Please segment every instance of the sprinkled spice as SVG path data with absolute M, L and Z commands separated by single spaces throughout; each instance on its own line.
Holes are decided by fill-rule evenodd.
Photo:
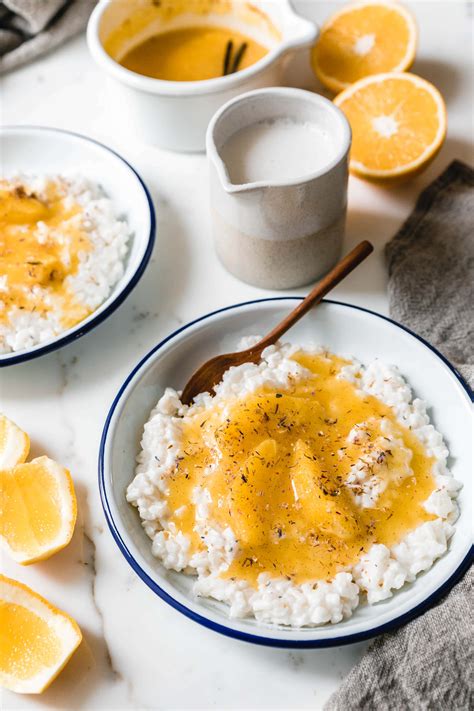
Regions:
M 263 389 L 231 402 L 225 409 L 207 410 L 183 428 L 186 474 L 173 477 L 167 504 L 172 512 L 192 500 L 192 492 L 197 485 L 205 486 L 214 502 L 220 502 L 209 514 L 222 530 L 229 526 L 238 542 L 237 556 L 222 577 L 248 580 L 254 585 L 261 572 L 271 571 L 298 583 L 313 579 L 330 579 L 339 571 L 353 564 L 373 542 L 391 544 L 420 522 L 430 517 L 421 506 L 435 485 L 431 476 L 431 461 L 416 438 L 398 422 L 389 407 L 371 396 L 360 396 L 357 386 L 337 376 L 344 361 L 333 356 L 312 356 L 297 353 L 293 358 L 313 373 L 308 378 L 293 382 L 285 392 Z M 365 465 L 369 473 L 386 477 L 386 490 L 380 495 L 376 508 L 360 508 L 353 498 L 363 491 L 359 484 L 347 485 L 347 479 L 353 463 Z M 400 483 L 395 475 L 400 463 L 398 451 L 389 437 L 391 450 L 387 450 L 379 424 L 388 419 L 396 437 L 412 450 L 412 476 Z M 193 533 L 195 507 L 191 504 L 189 513 L 173 522 L 200 547 Z M 349 437 L 349 433 L 359 424 L 368 421 L 372 423 L 364 437 Z

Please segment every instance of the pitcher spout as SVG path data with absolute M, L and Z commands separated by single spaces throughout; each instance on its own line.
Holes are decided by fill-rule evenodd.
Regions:
M 211 133 L 208 130 L 207 141 L 207 154 L 212 171 L 219 182 L 220 188 L 229 194 L 235 195 L 241 193 L 246 193 L 260 189 L 263 186 L 248 182 L 232 182 L 230 172 L 225 162 L 221 156 Z

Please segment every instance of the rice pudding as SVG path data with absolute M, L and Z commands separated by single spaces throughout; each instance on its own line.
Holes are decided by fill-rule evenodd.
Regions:
M 453 499 L 459 486 L 446 469 L 447 450 L 439 433 L 430 425 L 423 402 L 412 399 L 411 392 L 396 369 L 376 361 L 367 367 L 317 348 L 285 345 L 266 349 L 259 365 L 247 364 L 229 370 L 214 392 L 199 395 L 191 407 L 182 406 L 176 391 L 167 390 L 145 426 L 136 477 L 128 488 L 127 499 L 138 507 L 145 530 L 152 540 L 152 551 L 166 567 L 196 575 L 195 593 L 228 603 L 232 617 L 255 616 L 259 621 L 299 626 L 337 622 L 350 616 L 360 602 L 374 603 L 388 597 L 446 551 L 458 510 Z
M 19 351 L 50 340 L 62 332 L 74 326 L 88 316 L 108 297 L 113 286 L 123 274 L 129 231 L 127 223 L 116 216 L 114 207 L 98 185 L 81 177 L 45 176 L 22 176 L 0 180 L 0 353 Z

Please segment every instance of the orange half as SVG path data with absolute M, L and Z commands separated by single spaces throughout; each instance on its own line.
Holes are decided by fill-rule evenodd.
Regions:
M 442 96 L 432 84 L 411 73 L 386 73 L 362 79 L 345 90 L 334 99 L 334 103 L 344 112 L 349 121 L 352 131 L 352 145 L 350 159 L 350 168 L 352 172 L 364 178 L 376 180 L 389 180 L 407 177 L 419 172 L 430 162 L 442 146 L 447 130 L 446 108 Z
M 414 18 L 407 9 L 397 2 L 384 2 L 380 0 L 350 3 L 331 16 L 321 29 L 320 36 L 312 52 L 312 66 L 320 81 L 332 91 L 339 92 L 360 79 L 375 74 L 392 71 L 406 71 L 412 64 L 415 57 L 417 42 L 417 29 Z

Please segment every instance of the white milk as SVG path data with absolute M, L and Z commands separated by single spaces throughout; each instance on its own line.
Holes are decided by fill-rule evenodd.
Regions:
M 239 130 L 229 138 L 219 151 L 228 171 L 231 183 L 238 185 L 260 181 L 289 181 L 304 177 L 327 166 L 335 156 L 336 150 L 332 136 L 322 128 L 312 122 L 301 122 L 284 117 L 258 122 Z

